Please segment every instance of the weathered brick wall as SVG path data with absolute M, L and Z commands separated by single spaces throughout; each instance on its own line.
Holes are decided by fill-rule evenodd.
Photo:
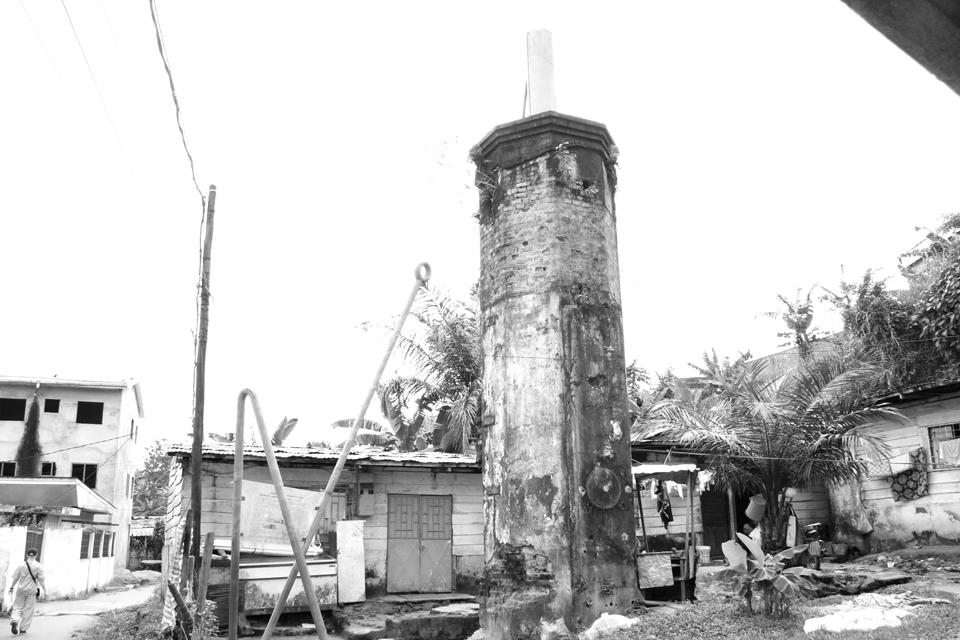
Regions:
M 615 221 L 610 181 L 596 153 L 581 149 L 573 149 L 568 152 L 580 163 L 595 168 L 572 178 L 570 182 L 585 180 L 598 191 L 594 194 L 586 193 L 564 182 L 556 152 L 545 154 L 511 169 L 500 171 L 499 205 L 481 226 L 481 305 L 488 308 L 502 298 L 554 290 L 569 290 L 571 295 L 584 294 L 596 296 L 604 302 L 619 305 L 620 297 Z

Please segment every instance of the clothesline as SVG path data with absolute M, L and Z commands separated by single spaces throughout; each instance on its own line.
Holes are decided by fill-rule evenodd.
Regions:
M 834 459 L 812 458 L 797 456 L 792 457 L 784 456 L 771 456 L 740 454 L 721 454 L 702 452 L 683 451 L 682 455 L 750 460 L 804 461 L 821 462 L 834 462 Z M 960 439 L 939 443 L 940 462 L 949 462 L 960 467 Z M 911 462 L 898 459 L 908 454 L 902 454 L 892 458 L 876 460 L 867 459 L 870 462 L 907 468 L 911 466 Z M 663 453 L 663 449 L 633 447 L 633 451 L 639 451 L 657 453 Z M 944 456 L 944 444 L 950 444 L 950 457 Z

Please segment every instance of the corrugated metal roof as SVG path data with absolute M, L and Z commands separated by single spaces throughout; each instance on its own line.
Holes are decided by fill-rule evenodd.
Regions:
M 478 469 L 481 468 L 475 456 L 431 451 L 402 452 L 369 446 L 355 446 L 346 459 L 351 463 L 363 463 L 390 466 L 451 467 Z M 301 447 L 278 446 L 273 448 L 277 459 L 291 462 L 335 464 L 340 455 L 340 449 L 324 449 Z M 203 444 L 202 455 L 204 459 L 233 460 L 235 444 L 207 442 Z M 189 442 L 167 444 L 167 455 L 181 457 L 191 456 L 192 446 Z M 265 459 L 264 449 L 258 445 L 244 445 L 244 459 Z
M 57 378 L 48 378 L 40 377 L 34 378 L 7 376 L 0 376 L 0 385 L 23 386 L 34 387 L 37 383 L 42 387 L 47 387 L 51 386 L 64 387 L 105 389 L 125 389 L 134 382 L 104 381 L 82 380 L 76 380 Z

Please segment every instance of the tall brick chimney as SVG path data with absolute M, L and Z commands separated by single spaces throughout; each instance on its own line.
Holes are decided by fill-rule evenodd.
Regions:
M 480 197 L 481 263 L 480 304 L 483 317 L 484 381 L 483 477 L 485 496 L 485 577 L 480 618 L 488 640 L 540 638 L 540 621 L 563 617 L 570 628 L 589 624 L 606 611 L 624 611 L 636 595 L 635 536 L 614 194 L 617 150 L 605 125 L 549 111 L 496 127 L 473 148 Z

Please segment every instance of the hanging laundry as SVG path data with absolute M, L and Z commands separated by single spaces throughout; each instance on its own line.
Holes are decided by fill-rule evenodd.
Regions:
M 672 508 L 667 490 L 662 480 L 658 480 L 656 489 L 657 503 L 657 509 L 665 529 L 667 529 L 669 523 L 673 521 Z
M 909 453 L 912 466 L 907 470 L 896 472 L 890 476 L 891 491 L 895 502 L 912 500 L 927 495 L 928 491 L 928 482 L 926 464 L 926 454 L 923 448 L 919 448 Z
M 684 499 L 684 485 L 670 480 L 666 481 L 667 493 L 675 493 L 679 498 Z
M 890 467 L 890 474 L 895 474 L 909 469 L 913 464 L 912 459 L 913 451 L 910 451 L 888 458 L 888 463 Z
M 697 483 L 698 491 L 702 493 L 708 490 L 713 480 L 713 472 L 709 470 L 702 470 L 698 472 Z
M 960 439 L 944 441 L 939 443 L 939 464 L 942 466 L 960 466 Z

